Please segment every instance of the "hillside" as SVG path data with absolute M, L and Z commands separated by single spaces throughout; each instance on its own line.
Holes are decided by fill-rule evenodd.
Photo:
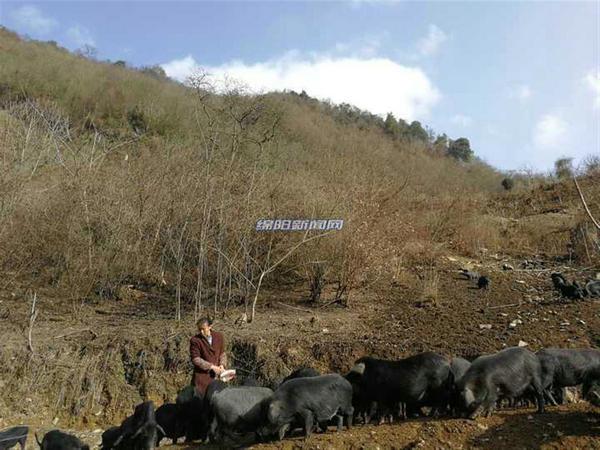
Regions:
M 0 398 L 0 427 L 24 421 L 50 428 L 51 421 L 88 430 L 120 421 L 141 398 L 169 401 L 189 379 L 187 340 L 197 317 L 209 313 L 226 334 L 234 365 L 242 372 L 271 384 L 302 363 L 327 371 L 346 371 L 357 357 L 368 354 L 391 358 L 426 350 L 471 357 L 525 340 L 534 350 L 549 345 L 584 347 L 600 345 L 598 301 L 566 302 L 553 291 L 549 275 L 554 269 L 576 279 L 594 278 L 600 270 L 600 240 L 582 206 L 572 181 L 523 176 L 511 192 L 500 186 L 505 175 L 479 161 L 459 162 L 427 142 L 389 135 L 377 117 L 289 92 L 250 96 L 239 85 L 217 94 L 206 77 L 198 76 L 189 88 L 147 71 L 82 58 L 50 43 L 28 41 L 0 28 L 0 316 L 4 346 L 0 350 L 0 386 L 8 393 Z M 435 425 L 431 445 L 483 445 L 480 439 L 493 439 L 498 448 L 513 448 L 544 441 L 527 435 L 527 422 L 510 413 L 501 419 L 516 422 L 521 434 L 504 443 L 483 430 L 461 425 L 455 438 L 447 438 L 447 424 Z M 345 228 L 333 233 L 255 232 L 256 221 L 263 218 L 343 218 Z M 592 214 L 600 218 L 600 173 L 588 169 L 579 180 Z M 484 294 L 457 276 L 461 267 L 475 268 L 492 279 L 492 289 Z M 566 437 L 554 437 L 565 446 L 577 443 L 570 432 L 599 437 L 596 421 L 586 429 L 573 427 L 556 412 Z M 576 404 L 577 413 L 586 418 L 587 407 Z M 396 429 L 380 443 L 391 445 Z M 346 447 L 344 437 L 328 445 Z M 523 322 L 515 329 L 508 325 L 517 318 Z M 495 416 L 488 426 L 501 426 Z
M 235 270 L 254 280 L 257 267 L 245 267 L 244 257 L 264 264 L 262 246 L 272 246 L 272 260 L 284 253 L 297 236 L 254 233 L 255 220 L 265 217 L 339 217 L 347 221 L 343 232 L 300 248 L 279 270 L 300 280 L 299 268 L 309 260 L 329 259 L 331 279 L 340 278 L 344 270 L 365 271 L 365 277 L 375 278 L 398 243 L 428 252 L 464 225 L 465 213 L 484 207 L 488 193 L 498 191 L 500 175 L 481 163 L 461 164 L 425 148 L 423 143 L 392 140 L 378 126 L 339 120 L 327 105 L 289 94 L 247 96 L 234 89 L 223 95 L 209 94 L 206 79 L 198 79 L 195 90 L 121 66 L 85 60 L 49 44 L 23 41 L 7 31 L 2 31 L 2 81 L 3 205 L 2 243 L 5 248 L 3 264 L 17 276 L 38 275 L 42 284 L 49 282 L 78 298 L 124 281 L 156 283 L 164 278 L 180 278 L 184 297 L 194 296 L 198 280 L 193 274 L 201 264 L 206 270 L 200 283 L 213 287 L 228 278 L 223 269 L 225 254 Z M 232 273 L 234 288 L 244 283 Z M 280 274 L 274 273 L 267 282 L 277 283 Z

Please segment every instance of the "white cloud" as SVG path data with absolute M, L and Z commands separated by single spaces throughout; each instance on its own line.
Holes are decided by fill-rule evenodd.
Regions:
M 458 125 L 462 127 L 467 127 L 471 125 L 473 121 L 474 120 L 470 117 L 465 115 L 459 114 L 457 114 L 450 119 L 451 123 Z
M 281 57 L 264 62 L 251 64 L 235 61 L 218 66 L 205 68 L 217 81 L 228 77 L 246 84 L 253 92 L 291 90 L 299 92 L 304 90 L 311 96 L 321 99 L 328 99 L 335 103 L 349 103 L 366 110 L 382 115 L 391 112 L 397 117 L 409 120 L 421 119 L 427 116 L 431 108 L 439 101 L 441 95 L 421 68 L 404 66 L 386 58 L 376 57 L 369 58 L 316 55 L 303 56 L 296 52 L 289 52 Z M 189 55 L 162 65 L 168 76 L 183 81 L 197 69 L 199 64 Z
M 431 56 L 437 53 L 442 44 L 449 38 L 446 33 L 434 24 L 430 24 L 428 30 L 428 35 L 420 40 L 417 44 L 418 52 L 423 56 Z
M 519 85 L 512 88 L 511 89 L 509 94 L 511 98 L 519 99 L 517 100 L 524 102 L 530 99 L 533 93 L 531 89 L 528 85 Z
M 11 15 L 17 26 L 28 33 L 41 36 L 47 34 L 58 26 L 58 22 L 52 18 L 44 16 L 42 12 L 37 7 L 28 5 L 25 5 L 12 11 Z
M 385 31 L 377 34 L 365 35 L 359 38 L 348 41 L 340 42 L 336 43 L 332 53 L 340 55 L 351 56 L 371 57 L 376 55 L 381 47 L 384 40 L 389 37 L 389 33 Z M 316 54 L 313 56 L 322 56 L 322 54 Z
M 95 41 L 92 36 L 88 29 L 79 25 L 77 25 L 72 27 L 67 30 L 67 35 L 72 42 L 76 45 L 80 47 L 85 46 L 83 45 L 95 46 Z
M 533 141 L 536 147 L 544 149 L 556 149 L 564 142 L 568 129 L 568 124 L 563 119 L 556 115 L 550 114 L 546 114 L 540 118 L 536 125 L 534 130 Z
M 587 74 L 585 78 L 585 82 L 594 94 L 594 107 L 600 109 L 600 70 L 597 70 L 595 74 L 592 70 Z
M 180 59 L 176 59 L 169 62 L 161 65 L 161 66 L 169 77 L 177 80 L 183 82 L 199 68 L 199 65 L 191 55 L 185 57 Z

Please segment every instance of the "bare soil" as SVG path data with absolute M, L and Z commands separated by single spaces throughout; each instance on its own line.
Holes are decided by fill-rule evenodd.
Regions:
M 248 373 L 266 383 L 276 382 L 299 365 L 310 365 L 324 371 L 346 372 L 356 358 L 368 354 L 391 359 L 431 349 L 448 356 L 457 355 L 471 357 L 521 343 L 535 350 L 548 346 L 591 347 L 600 345 L 600 304 L 599 300 L 566 301 L 553 292 L 549 276 L 552 270 L 561 270 L 570 278 L 595 277 L 594 271 L 576 271 L 548 261 L 543 269 L 519 270 L 520 261 L 510 261 L 488 254 L 479 261 L 449 256 L 437 262 L 439 279 L 436 303 L 423 301 L 418 285 L 424 269 L 418 267 L 390 285 L 373 287 L 355 294 L 347 307 L 305 304 L 306 288 L 292 285 L 277 291 L 266 291 L 256 320 L 251 324 L 240 323 L 242 309 L 234 307 L 216 323 L 229 341 L 232 360 L 241 375 Z M 93 445 L 99 443 L 101 430 L 122 420 L 143 397 L 159 403 L 174 400 L 177 391 L 188 383 L 187 341 L 193 330 L 193 316 L 188 310 L 182 322 L 173 321 L 174 306 L 171 301 L 153 292 L 129 288 L 129 294 L 116 301 L 86 301 L 69 305 L 38 292 L 39 311 L 32 334 L 35 355 L 28 355 L 26 350 L 30 295 L 23 291 L 5 291 L 0 296 L 0 312 L 3 344 L 0 355 L 3 367 L 0 379 L 3 395 L 0 401 L 0 429 L 25 422 L 40 434 L 52 428 L 71 429 Z M 539 416 L 527 409 L 503 410 L 491 417 L 470 421 L 459 419 L 421 419 L 377 426 L 356 426 L 352 430 L 315 435 L 307 441 L 300 436 L 280 443 L 256 445 L 264 449 L 321 448 L 375 449 L 380 448 L 600 448 L 600 413 L 584 401 L 559 407 L 550 407 L 547 413 Z M 484 292 L 458 275 L 458 268 L 468 266 L 491 277 L 492 288 Z M 502 271 L 503 263 L 511 263 L 517 270 Z M 201 446 L 178 446 L 189 450 Z

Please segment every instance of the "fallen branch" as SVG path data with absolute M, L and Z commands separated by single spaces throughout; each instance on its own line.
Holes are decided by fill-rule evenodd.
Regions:
M 319 308 L 324 308 L 336 303 L 342 304 L 340 303 L 342 303 L 341 299 L 335 299 L 331 301 L 326 303 L 319 306 Z
M 65 337 L 84 332 L 89 332 L 93 335 L 94 339 L 98 337 L 98 335 L 92 330 L 88 328 L 84 328 L 86 329 L 77 330 L 60 335 L 54 337 L 54 339 L 64 338 Z
M 122 311 L 118 312 L 99 310 L 101 309 L 95 309 L 95 312 L 102 315 L 108 315 L 129 316 L 137 316 L 140 311 L 139 309 L 134 312 Z M 53 319 L 48 319 L 51 320 Z
M 574 175 L 573 180 L 575 185 L 582 203 L 587 214 L 597 229 L 600 230 L 600 223 L 594 218 L 589 209 L 579 185 L 575 176 Z
M 281 302 L 277 302 L 277 304 L 288 308 L 305 312 L 310 313 L 314 313 L 314 311 L 307 309 L 294 306 L 286 304 Z
M 490 307 L 487 308 L 489 309 L 498 309 L 510 307 L 521 306 L 521 302 L 516 303 L 501 305 Z

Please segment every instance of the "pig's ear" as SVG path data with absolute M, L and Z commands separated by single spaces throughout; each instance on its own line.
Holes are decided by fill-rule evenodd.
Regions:
M 365 364 L 363 363 L 358 363 L 352 367 L 351 371 L 360 375 L 363 375 L 365 370 Z
M 267 411 L 269 419 L 270 419 L 274 418 L 277 413 L 279 409 L 279 400 L 275 400 L 268 403 L 268 409 Z
M 466 387 L 464 391 L 464 396 L 465 402 L 467 406 L 473 404 L 471 403 L 475 402 L 475 397 L 471 387 Z

